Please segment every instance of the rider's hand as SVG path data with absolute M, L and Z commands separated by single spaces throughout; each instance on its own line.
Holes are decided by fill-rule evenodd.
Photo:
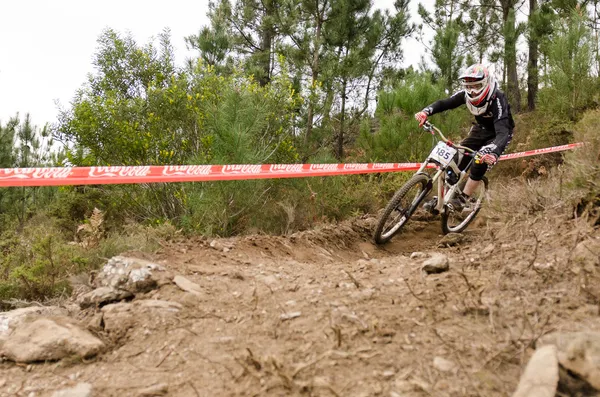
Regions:
M 419 123 L 419 127 L 422 127 L 427 120 L 428 116 L 426 112 L 422 111 L 415 114 L 415 118 Z
M 478 154 L 479 162 L 483 162 L 489 165 L 494 165 L 498 160 L 498 155 L 493 151 L 497 148 L 496 144 L 492 143 L 482 147 L 478 152 Z
M 478 154 L 478 158 L 480 163 L 482 162 L 487 164 L 491 166 L 492 165 L 496 164 L 498 160 L 498 156 L 494 153 L 483 153 L 479 152 Z

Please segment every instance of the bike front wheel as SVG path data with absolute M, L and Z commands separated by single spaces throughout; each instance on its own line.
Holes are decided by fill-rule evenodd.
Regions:
M 423 174 L 416 174 L 399 190 L 396 192 L 386 207 L 380 218 L 373 237 L 376 244 L 383 244 L 388 242 L 393 236 L 397 234 L 410 218 L 419 205 L 431 189 L 430 176 Z
M 442 231 L 444 234 L 453 233 L 459 233 L 465 230 L 469 224 L 473 221 L 481 209 L 488 193 L 488 179 L 484 176 L 476 191 L 472 194 L 472 201 L 460 212 L 454 210 L 447 207 L 442 211 L 441 220 Z

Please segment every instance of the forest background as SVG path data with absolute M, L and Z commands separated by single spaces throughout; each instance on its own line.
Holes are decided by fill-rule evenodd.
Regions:
M 0 168 L 60 166 L 379 162 L 421 162 L 433 144 L 431 138 L 418 129 L 413 115 L 425 106 L 458 90 L 457 76 L 465 66 L 479 61 L 492 66 L 518 123 L 511 150 L 537 148 L 585 139 L 593 159 L 597 144 L 600 55 L 598 1 L 484 0 L 476 1 L 436 0 L 433 10 L 418 5 L 423 25 L 414 25 L 408 0 L 397 0 L 392 9 L 377 10 L 372 0 L 217 0 L 209 3 L 209 24 L 184 39 L 196 56 L 182 65 L 176 64 L 169 31 L 160 32 L 154 42 L 137 43 L 132 36 L 108 28 L 100 35 L 93 63 L 95 68 L 56 121 L 40 127 L 32 124 L 29 114 L 0 123 Z M 162 240 L 178 235 L 228 236 L 251 233 L 284 234 L 329 222 L 376 212 L 409 175 L 402 173 L 321 178 L 161 184 L 7 188 L 0 190 L 0 300 L 10 307 L 10 299 L 46 299 L 70 293 L 68 277 L 94 268 L 113 255 L 131 249 L 152 251 Z M 598 173 L 597 161 L 582 165 L 579 156 L 569 163 L 571 184 L 587 202 L 597 203 L 599 190 L 593 176 Z M 433 122 L 455 140 L 465 136 L 473 119 L 465 108 L 431 117 Z M 433 31 L 432 39 L 421 42 L 428 58 L 417 67 L 400 68 L 405 54 L 401 45 L 407 37 L 423 37 L 424 28 Z M 516 164 L 499 166 L 503 175 L 518 175 L 521 170 Z M 547 156 L 548 166 L 562 162 L 562 157 Z

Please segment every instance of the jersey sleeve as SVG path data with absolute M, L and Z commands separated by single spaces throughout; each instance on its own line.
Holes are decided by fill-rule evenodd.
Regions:
M 451 97 L 439 100 L 431 104 L 422 110 L 429 116 L 448 110 L 457 108 L 465 103 L 465 93 L 462 89 L 451 96 Z
M 497 146 L 494 152 L 499 156 L 503 153 L 506 147 L 512 138 L 512 133 L 511 120 L 508 101 L 504 95 L 499 95 L 492 102 L 491 107 L 494 123 L 494 128 L 496 133 L 496 137 L 493 143 Z

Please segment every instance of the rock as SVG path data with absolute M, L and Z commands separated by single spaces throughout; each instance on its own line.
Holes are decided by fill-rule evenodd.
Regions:
M 372 299 L 376 292 L 377 291 L 373 288 L 367 288 L 357 291 L 353 292 L 350 294 L 351 298 L 361 301 L 367 301 L 371 299 Z
M 410 254 L 410 259 L 424 259 L 429 257 L 430 256 L 426 253 L 422 252 L 414 252 Z
M 0 313 L 0 343 L 8 337 L 13 331 L 16 328 L 27 320 L 33 317 L 48 316 L 61 316 L 67 314 L 67 310 L 56 306 L 50 306 L 46 307 L 28 307 Z
M 89 321 L 86 328 L 91 331 L 95 332 L 99 332 L 103 330 L 104 326 L 103 318 L 103 314 L 101 311 L 100 313 L 96 313 Z
M 285 313 L 280 315 L 280 319 L 283 321 L 284 321 L 296 318 L 301 316 L 301 312 L 291 312 L 289 313 Z
M 600 241 L 596 239 L 590 238 L 579 243 L 575 248 L 572 254 L 571 259 L 576 263 L 583 266 L 585 268 L 592 267 L 600 265 Z
M 77 300 L 82 310 L 83 309 L 94 306 L 99 307 L 105 304 L 119 301 L 131 298 L 134 296 L 132 292 L 112 287 L 99 287 L 89 292 L 79 296 Z
M 169 312 L 176 313 L 180 311 L 183 307 L 180 303 L 168 301 L 160 300 L 142 300 L 134 302 L 134 307 L 136 306 L 145 309 L 151 309 L 149 310 L 156 309 L 165 312 Z
M 269 276 L 260 277 L 259 279 L 264 282 L 267 286 L 273 286 L 278 284 L 278 280 L 276 276 L 274 275 L 267 275 Z
M 151 397 L 167 395 L 168 391 L 168 384 L 164 383 L 159 384 L 153 385 L 139 391 L 137 395 L 139 397 Z
M 8 338 L 3 345 L 1 355 L 10 360 L 21 363 L 28 363 L 42 361 L 59 360 L 70 355 L 74 355 L 85 358 L 92 357 L 104 349 L 104 343 L 79 326 L 73 319 L 66 317 L 51 317 L 38 319 L 19 326 Z
M 201 296 L 202 294 L 202 290 L 200 286 L 184 277 L 179 275 L 176 275 L 173 280 L 176 285 L 181 289 L 184 291 L 191 293 L 197 296 Z
M 517 389 L 512 397 L 554 397 L 557 391 L 559 376 L 559 367 L 556 346 L 550 345 L 542 347 L 536 351 L 529 361 L 520 379 Z
M 53 393 L 51 397 L 88 397 L 92 396 L 92 385 L 87 383 L 80 383 L 72 388 L 64 389 Z
M 134 326 L 137 320 L 146 322 L 153 321 L 162 321 L 165 317 L 169 317 L 179 312 L 183 307 L 180 303 L 160 300 L 140 300 L 130 303 L 124 302 L 106 305 L 102 309 L 104 330 L 112 334 L 116 337 L 125 335 L 129 329 Z
M 538 271 L 543 271 L 552 270 L 555 268 L 555 264 L 553 262 L 541 263 L 537 263 L 537 262 L 533 264 L 533 268 Z
M 449 247 L 459 245 L 464 239 L 465 238 L 463 234 L 457 233 L 448 233 L 442 237 L 438 243 L 438 247 L 442 248 L 445 247 Z
M 385 380 L 389 380 L 393 378 L 396 374 L 397 373 L 393 370 L 385 370 L 382 374 L 382 376 Z
M 495 246 L 493 243 L 489 243 L 481 252 L 482 255 L 487 255 L 491 254 L 495 250 Z
M 600 391 L 600 332 L 584 332 L 562 333 L 557 332 L 550 334 L 544 336 L 538 340 L 536 347 L 548 345 L 552 345 L 556 346 L 558 360 L 560 365 L 573 373 L 596 389 Z
M 147 292 L 162 285 L 167 284 L 172 282 L 172 275 L 161 265 L 141 259 L 119 256 L 115 256 L 108 261 L 96 278 L 94 284 L 98 287 L 103 286 L 126 290 L 133 293 L 140 292 Z
M 455 363 L 442 357 L 436 356 L 433 361 L 433 367 L 442 372 L 448 372 L 453 371 L 456 367 Z
M 433 253 L 431 257 L 423 262 L 422 266 L 422 270 L 429 274 L 445 272 L 449 269 L 449 260 L 447 256 L 439 253 Z

